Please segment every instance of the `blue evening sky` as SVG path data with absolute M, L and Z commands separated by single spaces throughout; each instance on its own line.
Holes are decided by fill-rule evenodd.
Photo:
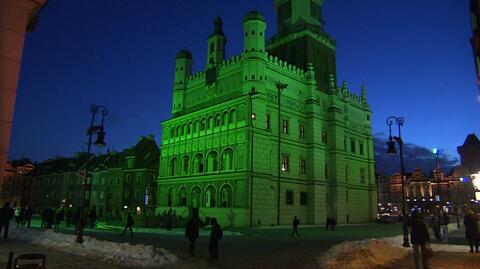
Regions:
M 213 32 L 213 20 L 218 15 L 222 16 L 227 37 L 227 57 L 240 53 L 243 45 L 242 18 L 250 9 L 258 9 L 266 18 L 269 37 L 276 32 L 276 23 L 273 0 L 207 0 L 203 1 L 187 0 L 166 1 L 144 0 L 138 1 L 122 0 L 52 1 L 42 10 L 36 31 L 27 34 L 17 97 L 9 159 L 27 157 L 38 161 L 58 156 L 72 156 L 76 151 L 86 150 L 86 130 L 90 121 L 89 104 L 103 104 L 111 110 L 106 119 L 106 141 L 110 149 L 121 150 L 136 143 L 138 136 L 152 134 L 159 140 L 161 133 L 161 122 L 169 118 L 175 54 L 184 47 L 193 52 L 195 72 L 203 68 L 206 56 L 206 37 Z M 462 144 L 467 134 L 474 132 L 480 134 L 480 107 L 470 40 L 471 31 L 468 0 L 415 0 L 395 1 L 373 0 L 325 0 L 323 12 L 327 31 L 337 42 L 337 72 L 339 81 L 347 80 L 351 91 L 358 93 L 362 82 L 367 86 L 368 100 L 373 111 L 373 133 L 386 133 L 385 119 L 391 115 L 401 115 L 407 119 L 402 133 L 406 141 L 430 148 L 437 147 L 456 157 L 456 146 Z

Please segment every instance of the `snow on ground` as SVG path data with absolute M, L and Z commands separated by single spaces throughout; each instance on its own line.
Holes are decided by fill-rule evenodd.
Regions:
M 384 266 L 389 264 L 395 260 L 403 258 L 403 257 L 408 254 L 408 250 L 402 247 L 402 236 L 393 237 L 378 239 L 370 239 L 358 241 L 347 241 L 332 247 L 329 251 L 319 258 L 317 261 L 321 268 L 330 269 L 367 269 L 374 268 L 378 266 Z
M 327 252 L 316 260 L 320 268 L 331 269 L 368 269 L 375 268 L 379 266 L 386 266 L 397 260 L 402 258 L 408 254 L 411 249 L 402 247 L 403 239 L 403 235 L 398 236 L 381 238 L 377 239 L 370 239 L 358 241 L 347 241 L 334 246 Z M 443 244 L 432 244 L 433 251 L 441 251 L 464 252 L 465 246 L 459 246 Z M 456 223 L 452 223 L 448 225 L 449 233 L 458 229 Z
M 22 227 L 13 227 L 9 234 L 12 239 L 16 239 L 43 246 L 78 255 L 98 257 L 106 261 L 126 267 L 145 268 L 160 267 L 163 265 L 169 265 L 178 261 L 177 256 L 162 248 L 157 248 L 153 246 L 140 244 L 136 245 L 132 245 L 128 243 L 121 243 L 98 240 L 92 237 L 84 236 L 84 244 L 79 244 L 75 242 L 75 235 L 57 233 L 52 230 L 43 231 L 35 229 L 29 229 Z

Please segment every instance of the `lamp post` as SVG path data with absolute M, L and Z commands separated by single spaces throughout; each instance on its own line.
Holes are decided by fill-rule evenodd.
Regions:
M 104 118 L 108 113 L 107 108 L 103 106 L 91 105 L 90 107 L 91 119 L 90 126 L 87 130 L 88 139 L 87 150 L 87 159 L 85 165 L 84 171 L 85 175 L 84 174 L 83 188 L 81 200 L 81 210 L 80 219 L 77 226 L 77 234 L 76 243 L 83 243 L 83 230 L 85 223 L 85 209 L 88 209 L 90 205 L 91 191 L 91 177 L 89 174 L 89 165 L 93 135 L 96 134 L 97 135 L 97 139 L 93 144 L 99 147 L 105 146 L 106 145 L 104 141 L 105 134 L 104 127 Z M 101 120 L 100 125 L 94 125 L 96 116 L 99 112 L 101 115 Z
M 276 86 L 278 93 L 278 146 L 277 150 L 278 158 L 278 168 L 277 189 L 277 225 L 281 224 L 280 223 L 280 188 L 281 168 L 282 161 L 281 158 L 281 131 L 282 133 L 281 126 L 281 95 L 283 90 L 287 88 L 288 85 L 277 81 Z
M 440 151 L 437 149 L 433 149 L 433 151 L 432 151 L 436 156 L 436 166 L 434 172 L 435 172 L 436 182 L 436 192 L 434 206 L 434 215 L 436 216 L 440 216 L 439 211 L 439 205 L 441 205 L 441 191 L 440 186 L 441 188 L 440 181 L 440 168 L 439 157 Z M 437 197 L 438 195 L 438 199 L 437 201 Z
M 258 94 L 259 93 L 253 90 L 247 95 L 249 95 L 250 109 L 250 172 L 249 170 L 250 176 L 249 174 L 250 180 L 250 227 L 253 227 L 253 174 L 254 170 L 253 167 L 254 163 L 253 159 L 254 153 L 254 145 L 253 141 L 254 137 L 254 129 L 253 120 L 256 119 L 256 115 L 253 112 L 253 101 L 252 99 L 254 95 Z
M 397 142 L 399 146 L 400 161 L 401 175 L 402 197 L 402 203 L 403 225 L 403 247 L 410 247 L 408 236 L 407 221 L 407 212 L 405 196 L 405 169 L 403 159 L 403 141 L 401 135 L 401 128 L 406 120 L 402 117 L 391 116 L 387 118 L 386 123 L 389 129 L 389 140 L 387 143 L 388 148 L 387 150 L 387 154 L 392 155 L 396 155 L 397 153 L 395 146 L 395 142 Z M 398 128 L 398 136 L 392 136 L 392 126 L 395 122 Z

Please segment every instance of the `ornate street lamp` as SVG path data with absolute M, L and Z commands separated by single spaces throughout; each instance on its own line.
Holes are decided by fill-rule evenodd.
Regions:
M 282 130 L 281 125 L 281 95 L 283 90 L 287 88 L 288 85 L 280 82 L 276 82 L 276 86 L 278 91 L 278 146 L 277 150 L 278 158 L 278 165 L 277 192 L 277 225 L 280 225 L 280 188 L 281 168 L 282 161 L 281 156 L 281 134 Z
M 407 221 L 407 212 L 405 196 L 405 169 L 403 159 L 403 141 L 401 135 L 401 128 L 404 123 L 404 117 L 396 117 L 392 116 L 387 118 L 386 123 L 389 129 L 389 139 L 387 143 L 387 155 L 396 155 L 397 152 L 395 146 L 395 142 L 397 142 L 399 146 L 400 162 L 401 173 L 402 199 L 403 228 L 403 247 L 410 247 L 408 236 Z M 392 126 L 395 122 L 398 128 L 398 136 L 392 136 Z
M 89 164 L 92 144 L 93 144 L 98 147 L 106 146 L 104 139 L 106 134 L 104 130 L 104 118 L 108 113 L 107 108 L 103 106 L 91 105 L 90 108 L 91 118 L 91 122 L 90 126 L 87 130 L 88 139 L 87 150 L 87 159 L 85 164 L 84 173 L 83 189 L 82 193 L 81 202 L 81 210 L 80 219 L 77 226 L 76 230 L 77 234 L 76 241 L 78 243 L 83 243 L 83 231 L 86 220 L 84 211 L 90 207 L 91 189 L 91 177 L 89 174 Z M 95 125 L 95 118 L 98 113 L 102 114 L 101 115 L 101 120 L 100 125 Z M 92 143 L 92 138 L 96 133 L 96 141 Z

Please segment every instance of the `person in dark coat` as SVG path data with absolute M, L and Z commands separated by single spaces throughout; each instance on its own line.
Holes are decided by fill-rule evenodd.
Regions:
M 448 241 L 448 225 L 450 222 L 449 216 L 448 216 L 447 212 L 444 211 L 441 216 L 441 223 L 442 237 L 442 241 L 443 243 L 447 243 Z
M 479 229 L 479 224 L 476 218 L 475 214 L 472 210 L 468 210 L 464 218 L 465 234 L 465 235 L 469 242 L 470 248 L 470 253 L 474 253 L 474 244 L 475 246 L 475 250 L 478 254 L 479 248 L 479 242 L 480 238 Z
M 66 220 L 66 226 L 69 227 L 70 227 L 71 223 L 72 223 L 73 211 L 71 207 L 69 206 L 66 210 L 65 214 Z
M 96 224 L 97 219 L 96 208 L 95 206 L 92 206 L 92 210 L 91 208 L 89 215 L 90 223 L 90 228 L 94 228 Z
M 30 228 L 31 224 L 32 212 L 32 210 L 30 206 L 26 206 L 25 209 L 25 223 L 26 223 L 28 228 Z
M 297 216 L 294 216 L 294 218 L 292 222 L 293 229 L 291 235 L 292 239 L 293 238 L 295 234 L 299 237 L 300 237 L 299 233 L 298 232 L 298 226 L 300 223 L 299 218 L 298 220 Z
M 3 229 L 4 233 L 4 235 L 3 236 L 5 240 L 8 239 L 9 225 L 11 220 L 14 216 L 14 210 L 10 207 L 10 203 L 7 201 L 1 209 L 0 207 L 0 235 Z
M 331 231 L 335 231 L 337 223 L 335 218 L 331 218 Z
M 327 217 L 326 222 L 326 231 L 328 231 L 331 224 L 331 218 L 329 217 Z
M 131 237 L 133 237 L 133 230 L 134 220 L 131 214 L 131 212 L 128 212 L 127 215 L 127 222 L 124 230 L 121 235 L 122 236 L 124 235 L 128 228 L 130 231 Z
M 185 230 L 185 237 L 189 239 L 189 248 L 188 252 L 192 257 L 194 255 L 194 251 L 196 239 L 199 237 L 199 230 L 200 222 L 199 217 L 195 215 L 187 222 Z
M 46 222 L 47 227 L 46 228 L 50 230 L 55 223 L 55 212 L 54 208 L 48 208 L 47 213 L 47 224 Z
M 47 226 L 48 212 L 48 208 L 45 208 L 42 212 L 41 219 L 42 219 L 41 223 L 41 227 L 44 228 L 48 227 Z
M 433 233 L 435 237 L 438 242 L 442 242 L 441 229 L 440 221 L 439 217 L 435 215 L 436 216 L 433 216 L 430 222 L 430 226 L 432 229 Z
M 211 221 L 211 232 L 210 236 L 209 247 L 210 259 L 213 260 L 218 260 L 218 247 L 219 239 L 220 241 L 223 237 L 223 232 L 221 227 L 217 222 L 216 218 L 212 218 Z
M 413 249 L 413 255 L 416 269 L 421 269 L 422 267 L 420 264 L 420 258 L 422 258 L 423 269 L 428 269 L 428 257 L 426 253 L 427 246 L 430 242 L 429 234 L 428 229 L 423 219 L 421 212 L 413 211 L 409 223 L 410 228 L 411 226 L 411 241 Z M 420 254 L 420 250 L 421 252 L 421 257 Z

